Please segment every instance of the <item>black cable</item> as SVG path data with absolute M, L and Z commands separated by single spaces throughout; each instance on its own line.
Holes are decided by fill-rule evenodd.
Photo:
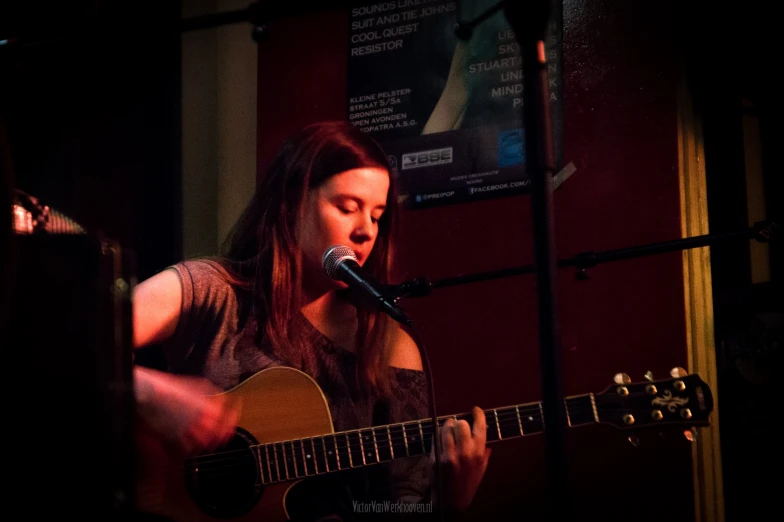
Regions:
M 425 346 L 424 340 L 415 327 L 413 320 L 404 315 L 404 320 L 400 323 L 406 326 L 420 353 L 428 387 L 431 419 L 433 428 L 433 446 L 435 454 L 435 467 L 434 471 L 435 475 L 434 480 L 436 487 L 436 495 L 439 518 L 441 522 L 445 522 L 444 496 L 441 463 L 441 445 L 435 397 L 432 374 L 429 358 Z

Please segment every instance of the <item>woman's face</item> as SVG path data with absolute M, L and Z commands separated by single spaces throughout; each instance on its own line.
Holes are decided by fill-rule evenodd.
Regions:
M 298 239 L 303 257 L 303 270 L 313 275 L 326 278 L 322 265 L 322 254 L 330 247 L 336 245 L 343 245 L 352 249 L 356 254 L 359 264 L 363 265 L 371 253 L 378 235 L 379 221 L 385 209 L 390 182 L 389 175 L 385 169 L 373 167 L 348 170 L 337 174 L 328 179 L 318 187 L 309 191 L 304 202 L 304 216 L 298 232 Z

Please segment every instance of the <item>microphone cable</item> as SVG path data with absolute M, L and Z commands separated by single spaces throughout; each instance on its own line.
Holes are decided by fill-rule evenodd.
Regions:
M 427 382 L 430 406 L 430 412 L 433 430 L 433 447 L 435 450 L 435 467 L 434 471 L 435 475 L 437 506 L 441 522 L 445 522 L 444 498 L 441 459 L 441 443 L 440 432 L 436 410 L 436 406 L 432 374 L 430 363 L 424 340 L 414 325 L 414 321 L 404 314 L 405 319 L 401 322 L 409 331 L 420 353 Z
M 444 498 L 441 460 L 441 444 L 431 367 L 425 344 L 412 319 L 396 306 L 388 306 L 389 301 L 378 286 L 361 274 L 356 255 L 352 249 L 344 245 L 334 245 L 325 250 L 322 256 L 322 266 L 327 276 L 334 280 L 343 281 L 351 287 L 359 287 L 360 293 L 365 293 L 379 310 L 404 326 L 408 330 L 420 353 L 427 382 L 432 426 L 432 442 L 435 454 L 435 470 L 436 494 L 439 516 L 441 522 L 445 521 Z M 346 281 L 346 272 L 341 277 L 341 264 L 350 262 L 348 273 L 351 277 Z M 357 269 L 351 268 L 352 264 Z

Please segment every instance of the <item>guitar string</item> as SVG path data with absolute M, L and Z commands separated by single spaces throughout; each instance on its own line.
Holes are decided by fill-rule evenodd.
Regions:
M 337 451 L 330 449 L 332 445 L 324 445 L 326 449 L 333 452 L 334 456 L 328 456 L 323 453 L 316 459 L 315 452 L 307 452 L 314 456 L 309 462 L 303 462 L 302 449 L 297 443 L 294 447 L 296 458 L 292 454 L 291 443 L 287 441 L 285 450 L 282 456 L 280 448 L 281 443 L 269 443 L 268 447 L 278 446 L 274 453 L 270 451 L 269 463 L 270 469 L 261 471 L 262 482 L 266 484 L 281 482 L 327 473 L 325 463 L 333 462 L 329 467 L 330 472 L 339 470 L 337 465 L 338 459 L 341 463 L 341 469 L 348 469 L 352 467 L 348 463 L 350 451 L 355 462 L 359 459 L 363 463 L 353 468 L 393 461 L 382 456 L 391 455 L 387 437 L 380 437 L 384 440 L 383 446 L 379 446 L 379 459 L 375 459 L 377 443 L 367 442 L 373 446 L 371 462 L 364 463 L 361 456 L 358 441 L 350 446 L 347 444 L 339 445 Z M 206 472 L 209 478 L 217 478 L 228 475 L 239 467 L 246 467 L 252 462 L 255 470 L 258 463 L 256 456 L 250 449 L 266 446 L 262 444 L 241 450 L 242 455 L 236 455 L 237 451 L 233 457 L 213 460 L 207 468 L 199 464 L 198 471 L 200 478 Z M 403 458 L 426 455 L 421 446 L 430 447 L 432 438 L 432 427 L 421 426 L 426 441 L 409 442 L 409 448 L 415 447 L 418 452 L 396 457 Z M 501 429 L 505 431 L 506 427 L 514 427 L 519 434 L 518 424 L 515 416 L 514 423 L 511 418 L 501 423 Z M 403 444 L 403 436 L 398 437 L 392 436 L 393 446 Z M 494 422 L 488 424 L 488 430 L 497 429 Z M 316 465 L 314 459 L 318 463 L 319 473 L 315 472 Z M 288 468 L 289 478 L 284 477 Z M 272 480 L 265 480 L 267 476 Z M 276 468 L 276 459 L 278 463 Z
M 249 463 L 255 477 L 261 480 L 261 484 L 266 485 L 304 478 L 334 472 L 377 464 L 382 464 L 398 459 L 425 455 L 430 452 L 420 450 L 416 453 L 410 453 L 403 456 L 398 454 L 395 459 L 391 458 L 392 452 L 382 452 L 378 459 L 374 457 L 368 461 L 356 466 L 352 466 L 347 454 L 338 454 L 333 457 L 324 457 L 318 470 L 315 465 L 303 462 L 299 456 L 294 460 L 289 450 L 284 458 L 281 454 L 276 454 L 277 459 L 269 459 L 269 463 L 263 462 L 261 471 L 257 465 L 259 460 L 249 451 L 245 452 L 246 458 L 241 461 L 235 456 L 231 462 L 227 462 L 204 469 L 199 468 L 199 477 L 203 479 L 218 479 L 235 473 L 239 467 L 248 468 Z M 490 440 L 489 442 L 495 442 L 521 437 L 516 434 L 503 439 Z M 427 446 L 431 445 L 431 434 L 427 433 Z M 329 467 L 325 467 L 324 462 L 333 462 Z M 264 464 L 268 464 L 267 472 L 262 469 Z M 514 424 L 510 423 L 506 427 L 515 428 Z M 337 466 L 338 461 L 341 465 Z
M 322 435 L 313 437 L 308 437 L 253 445 L 247 448 L 202 455 L 188 458 L 193 462 L 198 461 L 205 464 L 213 460 L 224 460 L 230 454 L 234 452 L 245 453 L 251 448 L 258 448 L 266 446 L 275 451 L 274 444 L 286 446 L 284 451 L 291 452 L 291 443 L 310 445 L 309 440 L 320 440 Z M 387 426 L 376 426 L 371 428 L 363 428 L 337 433 L 323 434 L 325 438 L 336 437 L 338 441 L 338 449 L 344 449 L 358 443 L 358 439 L 354 442 L 343 442 L 346 434 L 359 436 L 361 430 L 365 434 L 372 437 L 371 429 L 379 430 Z M 425 421 L 407 421 L 402 423 L 390 424 L 389 427 L 401 431 L 401 435 L 392 435 L 393 440 L 399 443 L 406 437 L 402 433 L 402 427 L 418 427 L 421 423 L 423 431 L 432 429 L 431 425 Z M 537 406 L 520 409 L 521 420 L 526 416 L 526 423 L 534 422 L 541 422 L 541 412 Z M 498 413 L 500 422 L 502 417 L 510 422 L 509 427 L 518 424 L 516 407 L 503 407 Z M 595 422 L 593 415 L 593 405 L 579 405 L 569 406 L 569 411 L 572 416 L 580 416 L 589 413 L 591 417 L 591 422 Z M 607 411 L 613 401 L 620 405 L 632 395 L 624 397 L 615 397 L 611 400 L 606 396 L 601 402 L 601 409 Z M 488 430 L 497 428 L 495 422 L 495 415 L 490 410 L 485 412 L 487 418 Z M 382 443 L 388 442 L 388 437 L 383 437 L 383 433 L 377 433 L 382 439 Z M 467 414 L 459 414 L 457 418 L 471 419 Z M 446 416 L 439 419 L 441 424 L 453 416 Z M 326 443 L 333 448 L 334 444 Z M 534 417 L 529 421 L 527 417 Z
M 323 441 L 320 436 L 313 438 L 296 439 L 289 441 L 254 445 L 240 450 L 202 456 L 203 457 L 218 457 L 206 459 L 195 457 L 190 460 L 202 471 L 213 471 L 227 465 L 232 467 L 232 460 L 238 461 L 257 460 L 252 450 L 260 450 L 264 456 L 264 461 L 268 460 L 273 467 L 276 459 L 282 465 L 284 461 L 292 466 L 303 459 L 302 452 L 304 444 L 305 454 L 311 454 L 318 464 L 320 470 L 325 467 L 323 462 L 336 462 L 338 458 L 347 461 L 349 451 L 354 459 L 362 458 L 358 431 L 354 431 L 354 441 L 346 441 L 344 433 L 324 435 L 329 441 Z M 411 434 L 405 435 L 397 428 L 394 433 L 377 433 L 373 443 L 369 427 L 364 435 L 362 444 L 371 446 L 373 459 L 377 445 L 381 453 L 389 453 L 390 440 L 393 449 L 403 447 L 407 438 L 410 451 L 415 448 L 421 452 L 422 444 L 429 445 L 430 441 L 421 442 L 418 422 L 411 422 L 411 427 L 415 432 L 416 441 Z M 519 426 L 516 414 L 512 418 L 499 419 L 501 430 L 513 427 L 519 432 Z M 432 437 L 432 426 L 423 423 L 421 427 L 425 439 Z M 488 422 L 488 431 L 498 429 L 494 419 Z M 311 439 L 318 441 L 314 447 L 310 444 Z M 296 453 L 296 456 L 292 456 L 292 442 Z M 325 451 L 332 452 L 333 456 L 329 456 Z M 308 464 L 309 468 L 316 465 Z
M 255 445 L 242 449 L 190 458 L 189 462 L 198 463 L 199 473 L 209 472 L 211 476 L 222 469 L 243 466 L 245 462 L 252 460 L 255 468 L 257 460 L 252 450 L 261 448 L 265 446 L 271 450 L 269 461 L 270 467 L 277 461 L 282 476 L 285 472 L 285 468 L 290 467 L 289 475 L 294 474 L 294 479 L 328 472 L 324 464 L 337 463 L 341 458 L 344 463 L 348 458 L 348 452 L 352 452 L 354 456 L 360 449 L 357 444 L 358 440 L 337 444 L 337 453 L 331 457 L 324 453 L 325 449 L 332 452 L 335 445 L 325 441 L 319 441 L 318 448 L 310 447 L 316 451 L 308 452 L 309 439 L 316 440 L 322 438 L 319 436 L 314 438 L 295 439 L 288 441 Z M 518 434 L 520 422 L 517 418 L 517 413 L 513 406 L 511 411 L 498 412 L 498 423 L 495 422 L 495 415 L 488 415 L 487 429 L 491 436 L 490 442 L 505 440 L 503 436 L 499 439 L 495 438 L 499 429 L 508 433 L 506 439 L 518 438 L 524 435 Z M 401 434 L 397 435 L 377 433 L 375 443 L 368 441 L 374 451 L 370 452 L 371 457 L 375 461 L 375 449 L 391 456 L 389 439 L 392 439 L 392 449 L 400 449 L 405 441 L 405 436 L 400 429 Z M 593 416 L 593 407 L 569 407 L 571 416 L 578 417 L 587 414 L 591 421 L 580 424 L 585 425 L 595 423 Z M 304 444 L 305 454 L 312 454 L 316 462 L 320 462 L 325 469 L 315 473 L 315 464 L 308 464 L 301 455 Z M 541 423 L 539 407 L 521 411 L 521 419 L 524 413 L 536 413 L 534 421 Z M 325 439 L 337 435 L 336 441 L 340 441 L 345 438 L 344 434 L 353 432 L 359 435 L 359 429 L 337 434 L 324 434 Z M 432 438 L 432 426 L 423 424 L 422 431 L 427 439 Z M 416 420 L 389 426 L 396 427 L 403 425 L 420 425 Z M 420 446 L 424 443 L 420 441 L 412 441 L 410 445 Z M 329 471 L 337 471 L 337 465 L 331 465 Z M 371 428 L 363 428 L 367 435 L 372 436 L 370 432 Z M 606 412 L 608 404 L 602 403 L 602 409 Z M 542 433 L 541 428 L 528 434 Z M 290 478 L 283 478 L 277 481 L 293 480 Z M 296 453 L 292 456 L 292 444 Z M 314 473 L 306 473 L 310 469 L 314 469 Z M 392 459 L 383 460 L 377 463 L 387 462 Z M 416 453 L 410 456 L 421 455 L 425 453 Z M 432 444 L 429 440 L 424 444 Z M 282 449 L 283 456 L 278 453 Z M 321 455 L 316 457 L 320 449 Z M 304 472 L 298 474 L 294 470 Z M 526 423 L 533 422 L 527 419 Z M 269 469 L 266 475 L 270 475 Z M 284 466 L 279 466 L 285 462 Z M 266 474 L 262 472 L 262 477 Z
M 350 444 L 359 444 L 359 438 L 354 442 L 345 442 L 345 435 L 352 435 L 361 436 L 360 432 L 365 432 L 368 436 L 372 436 L 371 430 L 383 430 L 387 425 L 386 425 L 349 430 L 341 432 L 324 434 L 323 437 L 336 437 L 339 442 L 339 448 L 343 448 L 350 447 Z M 278 441 L 253 445 L 236 451 L 244 452 L 251 448 L 267 446 L 271 448 L 276 444 L 285 444 L 289 449 L 292 442 L 297 443 L 304 440 L 307 445 L 310 439 L 320 440 L 323 435 L 319 435 L 312 437 L 307 437 L 282 441 Z M 395 428 L 395 432 L 400 428 L 409 427 L 417 429 L 421 426 L 423 431 L 432 430 L 432 426 L 427 419 L 419 421 L 408 421 L 388 425 L 390 428 Z M 534 420 L 541 416 L 540 408 L 520 409 L 521 418 L 535 415 Z M 207 454 L 190 458 L 194 460 L 209 460 L 210 457 L 215 456 L 221 457 L 232 451 L 217 453 Z M 517 422 L 517 414 L 513 407 L 513 411 L 499 412 L 499 418 L 503 415 Z M 495 420 L 491 410 L 485 413 L 489 430 L 492 423 L 493 427 Z M 446 416 L 439 419 L 439 424 L 444 425 L 442 424 L 453 416 Z M 394 435 L 393 438 L 397 438 L 400 442 L 405 438 L 401 435 Z M 466 414 L 455 415 L 459 418 L 465 417 Z M 383 434 L 377 433 L 377 436 L 381 435 L 383 438 Z M 526 422 L 530 422 L 526 418 Z
M 320 467 L 317 473 L 315 466 L 303 463 L 298 456 L 296 462 L 289 455 L 285 459 L 278 454 L 277 467 L 271 458 L 267 471 L 257 468 L 258 461 L 250 452 L 246 452 L 246 459 L 242 462 L 238 462 L 228 463 L 218 466 L 213 466 L 204 470 L 199 469 L 199 480 L 219 480 L 225 477 L 235 475 L 239 467 L 251 470 L 255 481 L 259 481 L 258 485 L 272 485 L 334 472 L 344 471 L 355 468 L 390 462 L 395 459 L 381 457 L 357 466 L 352 466 L 347 461 L 349 455 L 337 456 L 331 460 L 336 463 L 340 460 L 342 466 L 332 465 L 327 469 Z M 398 459 L 425 455 L 428 453 L 416 453 L 404 456 L 397 456 Z M 514 427 L 516 424 L 509 423 L 506 427 Z M 520 438 L 519 434 L 508 438 Z M 504 439 L 499 439 L 489 442 L 497 442 Z M 328 460 L 326 456 L 323 460 Z

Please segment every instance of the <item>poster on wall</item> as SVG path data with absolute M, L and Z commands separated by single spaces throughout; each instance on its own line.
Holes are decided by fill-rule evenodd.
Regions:
M 407 208 L 427 207 L 523 193 L 531 186 L 526 171 L 523 119 L 523 79 L 520 47 L 503 11 L 499 10 L 476 27 L 468 40 L 457 39 L 454 28 L 457 21 L 472 20 L 495 5 L 499 0 L 394 0 L 361 5 L 350 9 L 347 105 L 347 120 L 382 143 L 399 177 L 401 200 Z M 562 122 L 561 1 L 554 0 L 545 44 L 548 66 L 549 93 L 557 166 L 561 165 Z

